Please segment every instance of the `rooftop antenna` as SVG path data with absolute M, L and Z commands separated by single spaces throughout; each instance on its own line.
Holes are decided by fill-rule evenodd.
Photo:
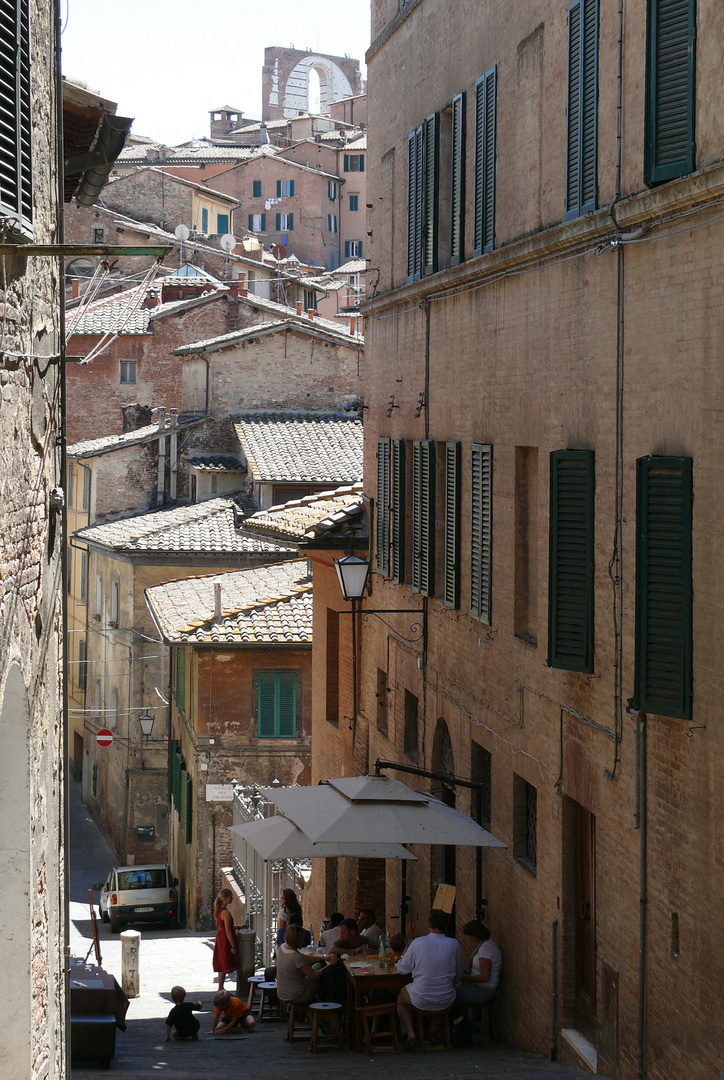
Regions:
M 228 280 L 229 277 L 229 256 L 236 246 L 237 241 L 233 234 L 227 233 L 220 238 L 220 244 L 225 253 L 225 275 Z
M 180 242 L 180 266 L 184 265 L 184 243 L 189 237 L 190 233 L 188 227 L 182 223 L 175 228 L 175 236 Z

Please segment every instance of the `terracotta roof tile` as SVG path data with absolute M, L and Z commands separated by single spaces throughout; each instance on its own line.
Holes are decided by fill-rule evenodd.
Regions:
M 364 501 L 361 485 L 352 485 L 308 496 L 254 513 L 246 519 L 245 526 L 250 532 L 256 532 L 299 543 L 320 539 L 338 537 L 343 540 L 350 528 L 355 536 L 367 536 L 367 527 L 364 512 Z
M 165 640 L 175 643 L 228 646 L 289 644 L 310 645 L 312 640 L 312 583 L 305 560 L 295 560 L 213 576 L 189 578 L 150 588 L 145 592 L 148 604 Z M 220 584 L 221 617 L 216 619 L 215 584 Z
M 242 414 L 232 418 L 241 449 L 256 482 L 325 483 L 332 485 L 356 483 L 362 480 L 362 423 L 357 419 L 347 419 L 334 414 L 320 413 L 316 414 L 259 412 Z

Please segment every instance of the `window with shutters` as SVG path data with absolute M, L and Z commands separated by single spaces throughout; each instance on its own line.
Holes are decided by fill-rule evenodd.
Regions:
M 492 445 L 473 444 L 471 448 L 471 524 L 470 611 L 472 615 L 489 624 L 491 620 L 492 533 Z
M 445 446 L 445 512 L 444 535 L 444 601 L 453 608 L 460 608 L 460 515 L 461 493 L 461 444 L 457 442 L 448 442 Z
M 408 138 L 408 247 L 407 270 L 408 280 L 415 280 L 426 274 L 434 273 L 438 267 L 438 194 L 439 172 L 439 113 L 429 116 Z
M 85 639 L 79 640 L 79 655 L 78 678 L 78 685 L 80 690 L 85 690 L 87 685 L 88 664 L 87 657 L 87 648 Z
M 277 198 L 289 197 L 293 197 L 295 193 L 295 184 L 294 180 L 277 180 L 276 185 L 276 190 Z
M 594 458 L 593 451 L 555 451 L 550 456 L 550 499 L 548 664 L 552 667 L 575 671 L 592 672 L 594 668 Z
M 336 214 L 328 214 L 328 231 L 332 234 L 336 234 L 338 231 L 338 220 Z
M 451 265 L 456 265 L 464 260 L 465 185 L 466 141 L 466 95 L 462 92 L 453 99 L 451 110 L 450 195 L 450 259 Z
M 225 234 L 229 232 L 229 215 L 217 213 L 216 218 L 217 219 L 216 230 L 217 234 Z
M 28 0 L 3 0 L 0 4 L 0 216 L 10 220 L 13 230 L 32 237 L 32 138 L 30 76 L 30 32 Z
M 262 198 L 262 180 L 252 180 L 252 198 Z
M 328 197 L 330 201 L 337 201 L 337 194 L 338 190 L 336 181 L 330 181 L 328 183 Z
M 202 223 L 201 230 L 203 234 L 208 234 L 209 230 L 209 213 L 208 208 L 202 208 L 202 217 L 201 219 Z
M 347 240 L 345 243 L 345 258 L 358 258 L 362 257 L 362 253 L 363 245 L 361 240 Z
M 110 612 L 109 625 L 114 628 L 118 627 L 120 620 L 120 582 L 116 579 L 112 579 L 110 589 Z
M 376 514 L 376 555 L 377 571 L 386 577 L 390 575 L 390 519 L 391 497 L 391 441 L 389 437 L 382 437 L 378 439 L 377 456 L 377 491 Z
M 392 441 L 391 494 L 390 528 L 391 532 L 391 577 L 398 585 L 405 582 L 406 564 L 405 554 L 406 550 L 406 490 L 407 486 L 406 463 L 406 441 L 401 439 Z
M 359 194 L 350 194 L 349 197 L 349 212 L 355 212 L 359 210 Z
M 326 721 L 336 726 L 339 722 L 339 678 L 340 674 L 339 653 L 339 614 L 335 609 L 327 608 L 326 613 L 326 679 L 325 683 L 326 695 Z
M 185 710 L 186 684 L 186 654 L 184 649 L 176 647 L 176 654 L 175 679 L 175 699 L 176 707 L 180 710 Z
M 492 814 L 492 754 L 477 743 L 471 742 L 471 778 L 479 786 L 473 791 L 472 810 L 473 819 L 485 829 L 490 830 Z
M 88 592 L 88 576 L 89 556 L 87 551 L 81 553 L 80 587 L 80 603 L 87 604 Z
M 87 467 L 83 467 L 83 478 L 82 501 L 82 509 L 85 511 L 89 510 L 90 506 L 91 486 L 91 470 Z
M 516 860 L 522 867 L 535 876 L 537 872 L 537 789 L 519 776 L 514 774 L 513 827 L 513 853 Z
M 474 257 L 493 249 L 495 241 L 495 185 L 497 78 L 497 70 L 494 66 L 475 83 L 475 179 L 474 202 Z
M 434 596 L 435 579 L 434 574 L 435 558 L 435 444 L 432 440 L 416 440 L 413 444 L 412 489 L 412 589 L 426 596 Z
M 262 213 L 263 214 L 248 214 L 248 227 L 249 231 L 257 233 L 266 231 L 266 214 Z
M 284 232 L 293 231 L 294 227 L 294 217 L 293 213 L 276 213 L 276 230 Z
M 388 676 L 386 670 L 379 668 L 377 669 L 376 692 L 376 725 L 379 732 L 385 735 L 388 735 L 389 717 L 389 711 L 391 706 L 390 695 L 390 689 L 388 685 Z
M 259 672 L 256 676 L 257 733 L 259 738 L 295 738 L 297 733 L 297 673 L 275 671 L 273 672 Z
M 68 467 L 67 496 L 67 506 L 69 510 L 73 509 L 74 505 L 75 468 L 74 464 L 70 463 Z
M 691 720 L 692 711 L 692 458 L 646 457 L 637 461 L 637 515 L 635 665 L 634 705 L 637 709 L 665 716 Z
M 598 90 L 598 0 L 574 0 L 568 8 L 568 62 L 566 218 L 570 219 L 595 210 L 597 203 L 597 112 Z
M 343 157 L 343 172 L 363 172 L 365 169 L 365 160 L 363 154 L 353 154 L 345 153 Z
M 648 184 L 660 183 L 686 174 L 694 170 L 695 88 L 695 0 L 649 0 L 648 13 L 645 142 L 645 179 Z

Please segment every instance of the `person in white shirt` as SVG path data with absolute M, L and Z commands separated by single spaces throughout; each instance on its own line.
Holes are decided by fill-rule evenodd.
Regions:
M 345 916 L 339 912 L 334 912 L 330 917 L 328 929 L 324 930 L 320 935 L 319 944 L 329 949 L 339 938 L 339 927 Z
M 375 948 L 379 950 L 381 940 L 384 936 L 384 930 L 376 924 L 376 913 L 374 909 L 367 907 L 360 908 L 357 921 L 361 936 L 365 941 Z
M 414 1014 L 416 1008 L 427 1011 L 443 1011 L 455 1002 L 455 984 L 460 982 L 462 971 L 460 946 L 456 939 L 447 937 L 445 933 L 448 921 L 447 913 L 433 909 L 428 919 L 429 933 L 413 940 L 397 964 L 398 972 L 412 975 L 412 982 L 403 988 L 398 997 L 397 1012 L 407 1038 L 405 1050 L 414 1050 L 416 1046 L 414 1027 Z M 437 1030 L 433 1024 L 433 1033 Z
M 463 925 L 463 934 L 470 939 L 473 945 L 473 951 L 456 990 L 456 1003 L 463 1005 L 473 1005 L 485 1003 L 496 996 L 503 960 L 501 951 L 491 937 L 490 930 L 483 924 L 475 919 Z

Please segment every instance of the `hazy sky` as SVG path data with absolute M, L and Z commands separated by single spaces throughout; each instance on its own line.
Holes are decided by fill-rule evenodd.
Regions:
M 261 78 L 264 49 L 270 46 L 290 46 L 343 56 L 347 54 L 359 60 L 365 78 L 364 54 L 370 41 L 370 0 L 208 0 L 73 0 L 61 0 L 64 23 L 62 42 L 64 74 L 82 81 L 105 97 L 118 102 L 118 114 L 136 117 L 132 132 L 172 144 L 209 133 L 209 110 L 228 104 L 257 119 L 261 117 Z

